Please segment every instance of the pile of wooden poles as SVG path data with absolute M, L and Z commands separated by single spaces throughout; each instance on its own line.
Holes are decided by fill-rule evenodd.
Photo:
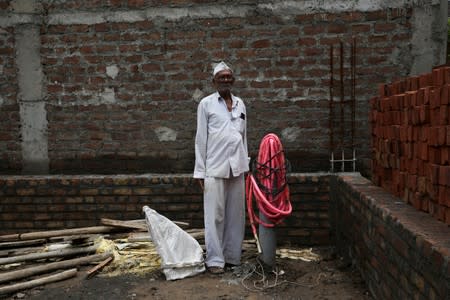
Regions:
M 33 232 L 0 236 L 0 296 L 9 294 L 77 276 L 91 277 L 112 261 L 114 257 L 112 252 L 97 253 L 98 245 L 94 242 L 100 237 L 125 237 L 131 242 L 151 240 L 145 220 L 138 220 L 124 221 L 108 219 L 101 219 L 102 226 L 76 228 L 61 230 Z M 202 244 L 204 237 L 204 232 L 200 229 L 185 229 Z M 188 224 L 180 222 L 174 222 L 181 227 L 187 228 Z M 85 270 L 88 265 L 94 265 L 86 271 L 81 271 L 81 266 Z

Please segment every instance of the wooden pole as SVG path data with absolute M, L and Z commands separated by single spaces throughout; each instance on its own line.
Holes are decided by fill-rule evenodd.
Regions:
M 88 227 L 76 228 L 60 230 L 47 231 L 33 232 L 14 234 L 0 236 L 0 242 L 28 240 L 44 238 L 48 238 L 69 235 L 84 234 L 107 233 L 118 229 L 110 226 L 95 226 L 93 227 Z
M 2 287 L 0 287 L 0 294 L 8 294 L 16 292 L 22 290 L 27 289 L 46 284 L 67 279 L 76 276 L 77 272 L 76 268 L 68 270 L 59 273 L 37 279 L 11 285 Z
M 46 241 L 45 239 L 38 239 L 36 240 L 19 241 L 11 242 L 6 242 L 0 243 L 0 249 L 11 248 L 16 248 L 30 246 L 37 245 L 41 245 L 47 242 Z
M 102 261 L 109 257 L 113 255 L 113 253 L 109 252 L 108 253 L 96 254 L 84 257 L 69 260 L 65 260 L 58 262 L 50 263 L 39 266 L 22 269 L 4 273 L 0 274 L 0 283 L 11 281 L 28 277 L 35 275 L 49 272 L 54 270 L 71 268 L 77 266 L 87 264 L 96 261 Z
M 98 246 L 94 245 L 95 246 L 85 247 L 74 248 L 62 249 L 53 251 L 37 253 L 33 253 L 24 255 L 8 257 L 4 258 L 0 258 L 0 265 L 10 264 L 13 263 L 34 260 L 61 257 L 77 255 L 90 253 L 95 252 Z
M 113 260 L 113 257 L 108 257 L 107 259 L 103 261 L 93 268 L 91 269 L 86 272 L 87 278 L 91 277 L 93 275 L 104 267 Z
M 145 223 L 143 224 L 139 222 L 132 221 L 128 221 L 116 220 L 112 219 L 102 218 L 101 221 L 102 224 L 105 225 L 116 227 L 132 229 L 135 229 L 143 231 L 148 231 L 148 227 Z

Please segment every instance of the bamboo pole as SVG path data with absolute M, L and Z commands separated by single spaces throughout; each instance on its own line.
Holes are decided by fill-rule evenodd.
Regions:
M 103 233 L 107 233 L 118 229 L 114 227 L 108 226 L 95 226 L 93 227 L 87 227 L 67 229 L 60 230 L 46 231 L 33 232 L 14 234 L 0 236 L 0 242 L 28 240 L 44 238 L 49 238 L 61 236 L 80 234 L 88 234 Z
M 46 241 L 45 239 L 35 239 L 37 240 L 18 241 L 10 242 L 6 242 L 0 243 L 0 249 L 8 248 L 17 248 L 36 245 L 41 245 L 47 242 Z
M 42 250 L 44 246 L 42 245 L 43 246 L 30 247 L 18 248 L 12 249 L 0 250 L 0 257 L 6 257 L 23 255 L 27 254 L 34 253 L 38 252 Z
M 95 252 L 98 246 L 94 245 L 95 246 L 77 248 L 61 249 L 53 251 L 38 253 L 33 253 L 24 255 L 8 257 L 4 258 L 0 258 L 0 265 L 2 265 L 14 263 L 27 261 L 34 260 L 52 258 L 70 256 L 90 253 Z
M 76 266 L 81 265 L 87 264 L 96 261 L 102 261 L 114 254 L 110 252 L 106 252 L 108 253 L 96 254 L 79 258 L 68 260 L 64 260 L 59 262 L 49 263 L 44 265 L 17 270 L 0 274 L 0 283 L 6 282 L 10 281 L 24 278 L 39 274 L 45 273 L 56 270 L 61 269 L 71 268 Z
M 27 289 L 46 284 L 67 279 L 76 276 L 77 272 L 76 268 L 68 270 L 59 273 L 48 276 L 43 277 L 25 282 L 13 284 L 8 286 L 0 287 L 0 294 L 8 294 Z
M 139 222 L 133 221 L 128 221 L 116 220 L 112 219 L 102 218 L 101 220 L 101 224 L 116 227 L 132 229 L 135 229 L 143 231 L 148 231 L 148 228 L 146 224 L 143 224 Z

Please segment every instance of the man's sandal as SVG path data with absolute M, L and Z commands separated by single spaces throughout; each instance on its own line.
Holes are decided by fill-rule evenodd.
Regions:
M 220 267 L 214 266 L 212 267 L 208 267 L 208 271 L 212 274 L 217 275 L 222 274 L 224 273 L 224 269 Z

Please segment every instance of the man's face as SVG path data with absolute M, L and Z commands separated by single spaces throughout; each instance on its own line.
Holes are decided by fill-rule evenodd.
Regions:
M 218 92 L 228 92 L 230 91 L 235 79 L 231 71 L 229 70 L 222 70 L 215 75 L 213 79 L 213 83 L 215 87 Z

